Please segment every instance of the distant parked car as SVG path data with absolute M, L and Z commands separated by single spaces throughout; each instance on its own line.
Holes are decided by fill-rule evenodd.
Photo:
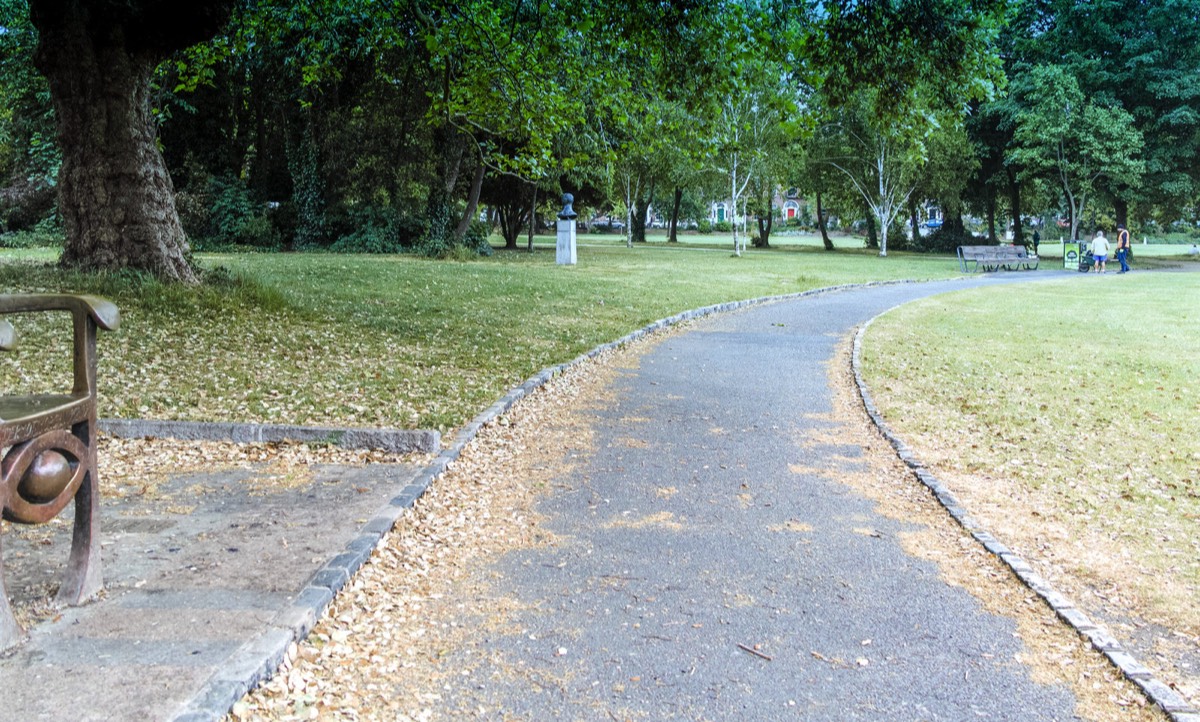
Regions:
M 942 227 L 943 223 L 943 220 L 939 218 L 931 218 L 926 221 L 925 226 L 931 229 L 936 229 Z
M 621 221 L 609 217 L 596 219 L 592 222 L 590 230 L 600 232 L 620 232 L 625 228 L 625 224 Z

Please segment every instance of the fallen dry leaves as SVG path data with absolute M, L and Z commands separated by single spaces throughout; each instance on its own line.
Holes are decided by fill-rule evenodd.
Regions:
M 471 669 L 447 669 L 441 664 L 449 650 L 463 647 L 463 641 L 482 626 L 502 626 L 517 602 L 494 594 L 486 566 L 510 550 L 556 543 L 533 511 L 534 501 L 547 491 L 550 482 L 590 449 L 591 439 L 587 424 L 588 406 L 601 398 L 613 371 L 610 353 L 594 362 L 570 369 L 486 428 L 381 542 L 372 557 L 335 600 L 308 638 L 294 647 L 276 675 L 237 704 L 228 720 L 382 719 L 404 721 L 436 719 L 445 715 L 441 688 L 450 675 L 470 675 Z

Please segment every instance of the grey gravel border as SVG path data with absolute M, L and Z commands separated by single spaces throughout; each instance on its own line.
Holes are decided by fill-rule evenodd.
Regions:
M 1104 626 L 1093 621 L 1069 599 L 1057 591 L 1020 556 L 1009 549 L 976 521 L 954 495 L 915 455 L 907 444 L 895 434 L 883 418 L 875 404 L 861 372 L 861 344 L 866 331 L 874 321 L 890 311 L 886 311 L 861 325 L 854 337 L 851 365 L 858 393 L 865 409 L 874 425 L 895 450 L 897 455 L 932 493 L 959 525 L 1011 570 L 1027 587 L 1043 599 L 1061 619 L 1090 641 L 1093 647 L 1104 655 L 1131 681 L 1140 688 L 1149 700 L 1163 709 L 1174 722 L 1200 722 L 1200 712 L 1193 708 L 1174 689 L 1153 677 L 1151 671 L 1137 661 Z
M 752 306 L 850 290 L 922 282 L 907 280 L 838 285 L 789 294 L 722 303 L 687 311 L 654 322 L 614 341 L 597 347 L 565 363 L 545 368 L 511 390 L 460 430 L 447 447 L 363 527 L 359 536 L 316 573 L 290 606 L 273 619 L 267 630 L 235 652 L 222 667 L 171 719 L 175 722 L 214 722 L 221 719 L 247 693 L 271 677 L 282 663 L 291 644 L 305 638 L 336 594 L 366 561 L 376 546 L 408 509 L 455 460 L 482 429 L 509 411 L 518 401 L 568 370 L 600 355 L 681 323 L 720 313 L 727 313 Z M 1200 722 L 1199 717 L 1180 722 Z

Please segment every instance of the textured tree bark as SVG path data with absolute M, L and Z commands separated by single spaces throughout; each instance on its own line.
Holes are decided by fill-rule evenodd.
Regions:
M 1116 218 L 1115 219 L 1118 225 L 1125 228 L 1128 228 L 1128 209 L 1129 205 L 1126 200 L 1119 198 L 1114 198 L 1114 209 Z
M 232 2 L 114 2 L 75 0 L 32 0 L 29 14 L 40 35 L 35 62 L 48 81 L 56 113 L 62 161 L 59 177 L 59 203 L 67 238 L 61 262 L 67 266 L 93 270 L 138 269 L 172 281 L 195 282 L 198 275 L 188 259 L 188 244 L 175 207 L 173 185 L 156 142 L 156 127 L 150 111 L 150 79 L 157 64 L 171 52 L 212 36 L 228 17 Z
M 652 190 L 651 194 L 644 198 L 638 199 L 635 204 L 635 208 L 630 220 L 632 237 L 633 242 L 642 243 L 646 243 L 646 218 L 650 209 Z
M 866 248 L 876 249 L 880 248 L 880 244 L 874 212 L 870 207 L 864 204 L 864 208 L 867 234 L 866 243 Z
M 486 168 L 481 159 L 476 169 L 469 192 L 466 210 L 455 231 L 455 242 L 461 242 L 469 228 L 477 211 L 481 190 Z
M 756 218 L 758 233 L 758 241 L 755 245 L 762 248 L 769 248 L 769 240 L 773 225 L 772 191 L 768 188 L 763 195 L 764 206 L 766 210 L 765 217 L 761 214 Z
M 817 222 L 822 238 L 823 243 L 825 250 L 830 251 L 834 250 L 834 245 L 828 234 L 824 212 L 821 197 L 821 193 L 818 189 L 816 192 L 816 204 Z
M 674 243 L 678 242 L 677 232 L 678 218 L 682 200 L 683 188 L 676 186 L 674 190 L 674 195 L 670 221 L 669 223 L 670 227 L 669 233 L 668 242 Z

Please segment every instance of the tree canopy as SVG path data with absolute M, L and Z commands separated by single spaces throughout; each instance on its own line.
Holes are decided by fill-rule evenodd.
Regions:
M 969 213 L 987 217 L 991 237 L 1003 215 L 1020 241 L 1023 211 L 1059 213 L 1079 228 L 1087 206 L 1148 222 L 1194 215 L 1200 179 L 1200 29 L 1177 19 L 1200 17 L 1200 0 L 900 0 L 886 3 L 741 0 L 634 3 L 606 0 L 575 6 L 525 0 L 294 0 L 168 3 L 157 0 L 0 0 L 0 221 L 4 230 L 59 223 L 66 237 L 63 263 L 93 269 L 133 268 L 184 281 L 194 280 L 189 250 L 233 243 L 269 248 L 441 254 L 459 246 L 478 249 L 491 224 L 500 224 L 510 248 L 523 228 L 532 231 L 562 191 L 572 191 L 584 216 L 623 214 L 628 241 L 641 240 L 652 208 L 678 219 L 684 198 L 722 203 L 771 219 L 773 197 L 783 189 L 800 188 L 849 221 L 864 217 L 880 236 L 882 255 L 905 211 L 916 242 L 927 203 L 956 218 Z M 771 226 L 758 223 L 761 244 Z

